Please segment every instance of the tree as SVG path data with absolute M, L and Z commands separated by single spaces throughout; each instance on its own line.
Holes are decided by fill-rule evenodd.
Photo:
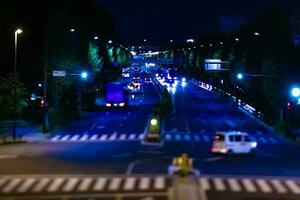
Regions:
M 20 80 L 18 75 L 14 76 L 14 74 L 10 74 L 0 79 L 0 91 L 4 92 L 0 95 L 0 119 L 1 119 L 13 116 L 14 112 L 13 97 L 13 93 L 12 88 L 16 87 L 16 113 L 19 114 L 21 113 L 22 109 L 28 106 L 26 99 L 27 95 L 27 93 L 26 89 L 24 85 Z
M 99 48 L 94 44 L 90 42 L 89 44 L 88 53 L 88 58 L 89 62 L 92 67 L 92 70 L 95 71 L 100 72 L 102 68 L 103 64 L 103 59 L 100 57 L 99 52 Z

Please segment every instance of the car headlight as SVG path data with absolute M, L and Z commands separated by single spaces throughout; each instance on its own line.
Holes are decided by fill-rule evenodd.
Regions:
M 258 147 L 257 146 L 257 142 L 252 142 L 251 146 L 254 148 Z

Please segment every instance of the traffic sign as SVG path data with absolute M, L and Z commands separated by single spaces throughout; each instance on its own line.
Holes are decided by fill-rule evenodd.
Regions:
M 66 75 L 66 71 L 53 71 L 53 76 L 56 77 L 65 77 Z

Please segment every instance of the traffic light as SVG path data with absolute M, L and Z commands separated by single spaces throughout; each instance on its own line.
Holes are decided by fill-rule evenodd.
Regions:
M 40 107 L 44 108 L 45 106 L 45 101 L 46 100 L 42 99 L 40 101 Z
M 292 108 L 292 103 L 291 102 L 287 102 L 287 110 L 291 110 Z

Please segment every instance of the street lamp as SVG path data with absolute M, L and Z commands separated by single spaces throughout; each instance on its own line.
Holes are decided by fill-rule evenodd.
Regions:
M 75 29 L 73 28 L 69 30 L 71 31 L 69 32 L 75 32 Z
M 112 40 L 109 40 L 108 43 L 111 44 L 112 44 Z
M 300 88 L 299 87 L 296 87 L 292 88 L 291 92 L 292 96 L 296 98 L 300 97 Z
M 238 72 L 237 77 L 239 80 L 243 79 L 243 77 L 244 77 L 242 73 L 239 73 Z
M 94 39 L 97 40 L 100 38 L 97 36 L 95 36 Z
M 84 79 L 86 79 L 88 77 L 88 73 L 86 72 L 82 72 L 81 74 L 81 78 Z
M 13 88 L 13 116 L 14 114 L 13 121 L 13 130 L 12 137 L 14 141 L 16 138 L 16 102 L 17 104 L 16 99 L 16 81 L 17 65 L 17 50 L 18 34 L 21 34 L 23 31 L 21 29 L 17 29 L 15 32 L 15 48 L 14 65 L 14 78 L 15 82 Z

